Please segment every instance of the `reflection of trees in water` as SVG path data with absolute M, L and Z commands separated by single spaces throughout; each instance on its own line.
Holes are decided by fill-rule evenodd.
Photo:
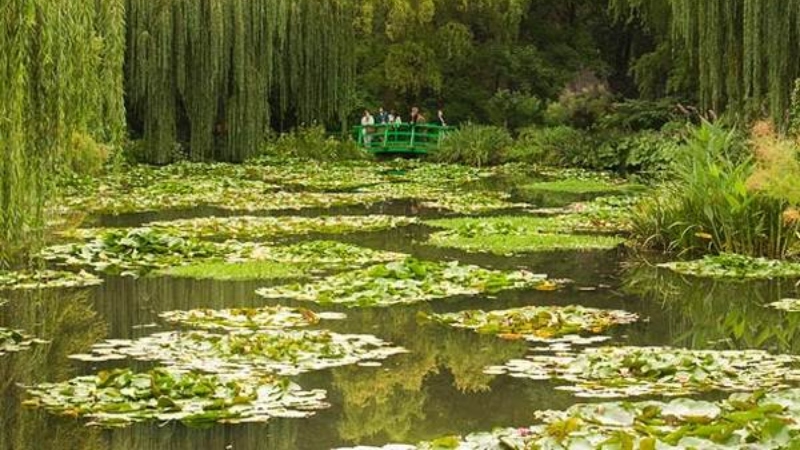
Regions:
M 789 280 L 777 280 L 746 282 L 736 282 L 683 276 L 668 270 L 645 266 L 636 266 L 628 269 L 625 274 L 625 289 L 646 299 L 661 304 L 668 316 L 674 345 L 691 348 L 728 348 L 733 349 L 756 348 L 785 353 L 800 353 L 800 319 L 800 314 L 787 313 L 768 307 L 769 303 L 788 297 L 796 297 L 798 292 L 794 282 Z
M 21 405 L 25 394 L 17 384 L 28 385 L 43 381 L 60 381 L 76 375 L 75 367 L 66 356 L 70 354 L 88 350 L 92 344 L 105 337 L 106 327 L 88 302 L 86 292 L 58 292 L 46 291 L 21 293 L 0 310 L 0 325 L 23 329 L 36 337 L 51 340 L 49 344 L 39 345 L 30 350 L 0 357 L 0 396 L 3 406 L 0 416 L 0 449 L 32 450 L 64 448 L 83 450 L 102 448 L 99 431 L 85 428 L 83 422 L 55 417 L 41 410 L 26 410 Z
M 171 424 L 164 426 L 142 424 L 111 432 L 107 448 L 111 450 L 203 450 L 207 449 L 222 450 L 229 448 L 237 450 L 254 450 L 259 449 L 282 450 L 296 450 L 298 436 L 297 419 L 278 419 L 265 424 L 218 425 L 202 429 L 190 428 L 180 424 Z
M 376 326 L 378 336 L 407 348 L 412 353 L 389 359 L 382 368 L 372 369 L 349 367 L 334 370 L 333 386 L 341 397 L 343 416 L 338 427 L 340 438 L 348 442 L 357 442 L 378 437 L 391 442 L 412 442 L 424 435 L 430 421 L 426 415 L 443 406 L 440 402 L 432 403 L 426 380 L 446 369 L 452 376 L 452 384 L 443 392 L 448 396 L 461 397 L 465 394 L 490 391 L 490 382 L 496 377 L 482 373 L 485 366 L 501 364 L 510 359 L 522 357 L 528 346 L 521 342 L 507 342 L 492 336 L 482 336 L 469 331 L 452 329 L 435 324 L 417 324 L 417 309 L 407 308 L 375 309 L 356 311 L 351 316 L 351 320 Z

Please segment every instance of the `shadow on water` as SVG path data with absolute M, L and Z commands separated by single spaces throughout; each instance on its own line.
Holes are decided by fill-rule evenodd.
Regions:
M 348 320 L 323 322 L 319 326 L 346 333 L 369 333 L 407 348 L 411 352 L 385 361 L 382 367 L 344 367 L 307 374 L 296 378 L 303 387 L 327 389 L 331 407 L 308 419 L 280 419 L 269 423 L 192 429 L 180 425 L 140 424 L 122 430 L 101 431 L 83 427 L 81 422 L 20 408 L 24 395 L 18 384 L 63 380 L 94 367 L 76 367 L 66 355 L 84 351 L 101 338 L 134 338 L 164 328 L 157 318 L 160 312 L 177 309 L 259 306 L 278 303 L 259 298 L 253 291 L 270 283 L 204 281 L 163 277 L 108 278 L 105 284 L 88 290 L 12 296 L 10 304 L 0 308 L 0 325 L 22 329 L 53 342 L 26 352 L 0 357 L 0 393 L 4 402 L 0 414 L 0 449 L 36 450 L 54 448 L 82 450 L 229 449 L 322 449 L 345 445 L 416 441 L 449 434 L 460 434 L 502 426 L 524 426 L 533 422 L 533 410 L 563 409 L 578 401 L 568 393 L 555 389 L 552 383 L 483 374 L 483 368 L 527 355 L 528 345 L 419 321 L 419 312 L 494 309 L 531 305 L 579 305 L 623 309 L 639 313 L 643 321 L 613 330 L 613 343 L 631 345 L 672 345 L 695 348 L 762 348 L 777 352 L 799 353 L 800 314 L 785 313 L 764 307 L 769 302 L 798 295 L 792 282 L 728 283 L 694 279 L 646 266 L 622 268 L 620 252 L 564 252 L 504 257 L 434 248 L 423 244 L 430 228 L 415 226 L 391 231 L 331 236 L 308 236 L 303 239 L 326 237 L 376 248 L 407 252 L 424 259 L 455 260 L 501 269 L 521 268 L 575 281 L 557 292 L 513 291 L 489 297 L 453 298 L 395 308 L 349 309 L 298 302 L 282 302 L 318 310 L 346 311 Z M 169 213 L 149 216 L 120 216 L 118 226 L 174 217 Z M 101 221 L 105 226 L 113 223 L 108 218 Z M 151 323 L 157 328 L 140 328 Z M 196 209 L 191 216 L 205 213 Z

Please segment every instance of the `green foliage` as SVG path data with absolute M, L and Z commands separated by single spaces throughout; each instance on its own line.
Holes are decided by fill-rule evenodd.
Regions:
M 32 387 L 28 391 L 29 398 L 24 405 L 28 407 L 40 407 L 54 414 L 72 417 L 86 417 L 92 420 L 89 425 L 111 428 L 118 428 L 149 420 L 178 421 L 191 426 L 206 426 L 216 423 L 265 422 L 274 417 L 307 417 L 313 415 L 313 410 L 326 408 L 324 390 L 304 391 L 297 385 L 286 380 L 270 377 L 215 376 L 196 372 L 181 372 L 166 368 L 157 368 L 145 373 L 136 373 L 129 369 L 118 369 L 100 372 L 95 375 L 78 377 L 61 383 L 46 383 Z
M 342 273 L 308 284 L 293 284 L 257 290 L 258 295 L 268 298 L 286 298 L 309 301 L 325 304 L 339 304 L 349 307 L 383 307 L 401 304 L 411 304 L 434 299 L 463 295 L 494 294 L 503 290 L 552 286 L 545 276 L 523 271 L 506 271 L 491 270 L 471 265 L 461 265 L 455 261 L 450 263 L 421 261 L 413 258 L 378 265 L 355 271 Z
M 208 279 L 226 281 L 238 281 L 261 280 L 306 278 L 312 270 L 310 266 L 298 264 L 291 264 L 283 262 L 263 261 L 250 261 L 233 263 L 217 261 L 213 262 L 198 263 L 185 266 L 174 267 L 160 271 L 159 274 L 175 277 L 197 279 Z
M 752 158 L 742 155 L 744 146 L 735 133 L 709 123 L 703 123 L 676 154 L 675 169 L 675 180 L 634 208 L 633 219 L 634 235 L 641 243 L 683 252 L 710 253 L 726 252 L 775 258 L 782 258 L 797 240 L 797 224 L 785 221 L 783 216 L 789 204 L 786 200 L 768 196 L 748 188 L 748 182 L 754 167 Z
M 633 323 L 638 320 L 638 315 L 618 310 L 603 310 L 578 306 L 559 307 L 555 306 L 544 307 L 538 306 L 527 307 L 487 312 L 480 310 L 471 310 L 452 313 L 424 315 L 425 319 L 453 327 L 469 329 L 481 334 L 496 335 L 501 338 L 511 340 L 523 339 L 533 342 L 579 342 L 581 333 L 597 335 L 606 332 L 617 325 Z M 611 338 L 608 336 L 595 336 L 594 342 Z
M 793 278 L 800 278 L 800 264 L 784 261 L 750 257 L 742 255 L 724 253 L 717 255 L 707 255 L 699 260 L 684 262 L 682 261 L 662 264 L 658 266 L 668 268 L 678 273 L 701 277 L 718 278 L 728 278 L 738 281 L 754 279 Z
M 297 158 L 312 160 L 333 161 L 359 160 L 368 158 L 368 154 L 358 147 L 356 143 L 349 139 L 343 140 L 328 136 L 323 126 L 302 126 L 289 133 L 284 133 L 274 142 L 267 144 L 263 154 L 269 156 Z
M 153 163 L 169 163 L 176 141 L 184 144 L 192 160 L 243 161 L 263 145 L 272 116 L 301 123 L 324 122 L 340 118 L 346 109 L 354 75 L 353 22 L 356 4 L 350 1 L 295 0 L 290 2 L 275 0 L 255 0 L 245 3 L 233 0 L 196 2 L 129 0 L 127 4 L 128 43 L 126 65 L 126 95 L 129 115 L 136 132 L 142 134 L 147 160 Z
M 582 129 L 590 129 L 601 119 L 611 112 L 613 107 L 613 97 L 605 87 L 596 87 L 576 92 L 568 91 L 562 94 L 557 103 L 551 103 L 545 113 L 545 122 L 551 125 L 566 125 Z
M 619 129 L 631 132 L 646 130 L 659 130 L 667 124 L 678 119 L 676 100 L 669 98 L 663 98 L 658 100 L 627 100 L 613 105 L 609 113 L 599 120 L 598 126 L 607 129 Z
M 75 132 L 72 136 L 69 143 L 65 148 L 62 157 L 64 161 L 63 165 L 68 168 L 76 175 L 98 175 L 104 167 L 105 163 L 109 160 L 110 152 L 109 147 L 98 143 L 90 135 Z
M 522 129 L 514 144 L 509 151 L 506 158 L 508 161 L 550 165 L 562 165 L 566 163 L 568 154 L 584 154 L 590 152 L 591 142 L 587 134 L 582 130 L 563 125 L 552 127 L 541 127 L 535 126 Z
M 437 161 L 451 163 L 460 163 L 478 167 L 498 164 L 502 162 L 506 153 L 513 143 L 513 139 L 507 130 L 501 127 L 468 124 L 444 137 L 439 148 L 434 156 Z
M 540 120 L 544 107 L 543 102 L 535 96 L 519 91 L 511 91 L 507 89 L 500 89 L 488 101 L 487 106 L 487 110 L 490 122 L 495 125 L 504 127 L 511 130 L 515 130 Z
M 71 147 L 74 135 L 85 136 L 84 141 L 111 142 L 122 138 L 125 128 L 122 87 L 122 69 L 125 44 L 124 0 L 104 0 L 95 2 L 34 0 L 30 1 L 11 0 L 2 2 L 0 21 L 0 78 L 3 84 L 0 94 L 0 264 L 13 255 L 32 250 L 43 240 L 46 202 L 52 192 L 52 180 L 63 171 L 62 161 L 79 161 L 85 157 L 64 154 L 81 150 Z
M 764 0 L 735 0 L 723 2 L 700 2 L 693 0 L 614 0 L 615 8 L 620 14 L 635 20 L 640 20 L 658 30 L 654 35 L 659 45 L 658 50 L 645 56 L 646 60 L 634 64 L 636 77 L 647 94 L 652 94 L 655 79 L 668 80 L 671 85 L 684 84 L 686 91 L 696 96 L 703 110 L 730 111 L 736 115 L 760 115 L 766 107 L 771 117 L 784 128 L 787 122 L 793 84 L 800 74 L 800 66 L 796 65 L 800 23 L 800 4 L 795 0 L 776 2 Z M 671 69 L 666 74 L 662 57 L 667 59 Z M 687 84 L 677 80 L 691 80 Z

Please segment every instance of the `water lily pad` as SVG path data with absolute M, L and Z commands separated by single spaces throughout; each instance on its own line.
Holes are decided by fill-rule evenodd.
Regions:
M 344 319 L 345 315 L 334 313 L 317 313 L 304 308 L 292 308 L 281 306 L 269 306 L 258 308 L 240 308 L 216 310 L 210 309 L 201 309 L 185 311 L 172 311 L 161 313 L 160 317 L 171 323 L 205 329 L 219 329 L 233 331 L 245 329 L 258 330 L 277 330 L 318 324 L 320 320 Z
M 769 304 L 773 308 L 789 312 L 800 312 L 800 299 L 786 298 Z
M 557 307 L 553 306 L 547 307 L 530 306 L 526 307 L 495 311 L 470 310 L 453 313 L 425 315 L 428 320 L 454 327 L 470 329 L 482 334 L 492 334 L 504 339 L 524 339 L 531 342 L 558 343 L 582 343 L 582 334 L 600 334 L 617 325 L 631 323 L 638 320 L 638 315 L 620 310 L 603 310 L 578 306 Z M 611 339 L 607 336 L 601 336 L 602 340 Z M 597 338 L 591 342 L 598 342 Z
M 5 328 L 0 327 L 0 356 L 7 354 L 26 350 L 37 344 L 47 343 L 49 341 L 40 340 L 26 334 L 22 331 Z
M 327 268 L 335 269 L 354 268 L 368 264 L 400 260 L 408 257 L 408 255 L 394 252 L 380 251 L 333 241 L 312 241 L 286 246 L 265 246 L 255 245 L 252 251 L 245 252 L 241 259 L 248 260 L 266 260 L 284 263 L 301 264 L 309 264 L 318 269 Z M 236 257 L 229 257 L 228 261 L 236 261 Z
M 224 239 L 261 239 L 292 235 L 298 235 L 314 233 L 338 234 L 359 231 L 372 231 L 390 229 L 409 225 L 415 223 L 418 219 L 411 217 L 379 215 L 367 216 L 277 217 L 236 216 L 232 217 L 208 217 L 161 222 L 151 222 L 145 226 L 168 231 L 183 236 L 203 238 L 212 237 Z
M 360 446 L 342 450 L 387 450 L 397 448 L 419 450 L 437 450 L 448 449 L 471 450 L 543 449 L 556 450 L 636 449 L 640 450 L 655 449 L 668 450 L 780 449 L 791 448 L 800 438 L 800 429 L 795 425 L 800 418 L 800 390 L 790 389 L 767 394 L 733 394 L 728 400 L 713 402 L 678 399 L 668 402 L 649 401 L 636 403 L 614 402 L 575 405 L 564 411 L 543 411 L 536 414 L 544 424 L 529 427 L 497 429 L 491 432 L 477 432 L 464 437 L 449 436 L 413 445 L 392 444 L 382 447 Z
M 552 379 L 569 383 L 556 389 L 574 392 L 576 396 L 606 398 L 651 395 L 675 396 L 714 390 L 732 391 L 752 391 L 761 389 L 786 387 L 800 378 L 800 372 L 797 368 L 800 357 L 789 355 L 773 355 L 761 350 L 723 351 L 678 349 L 665 347 L 602 347 L 585 349 L 578 353 L 562 353 L 555 355 L 533 355 L 524 360 L 511 360 L 504 366 L 491 368 L 492 373 L 498 373 L 502 367 L 510 376 L 540 380 Z
M 102 284 L 102 280 L 96 276 L 83 271 L 77 272 L 46 270 L 38 270 L 36 271 L 0 271 L 0 290 L 23 290 L 57 288 L 71 288 L 93 286 Z
M 791 278 L 800 277 L 800 263 L 751 257 L 737 254 L 708 255 L 699 260 L 691 261 L 683 261 L 660 264 L 659 267 L 663 267 L 682 274 L 703 277 L 739 280 L 782 278 Z
M 147 228 L 128 230 L 108 230 L 87 243 L 76 243 L 53 246 L 43 250 L 42 257 L 46 260 L 67 266 L 89 266 L 100 272 L 125 275 L 138 275 L 149 271 L 188 263 L 192 261 L 220 257 L 229 253 L 230 249 L 224 245 L 185 238 Z
M 402 348 L 393 346 L 371 335 L 353 335 L 339 334 L 326 331 L 274 330 L 260 330 L 255 332 L 230 333 L 222 335 L 203 331 L 159 333 L 134 340 L 109 340 L 94 346 L 92 356 L 111 360 L 126 356 L 145 361 L 156 361 L 185 370 L 199 370 L 209 373 L 273 373 L 281 375 L 295 375 L 300 373 L 353 364 L 370 360 L 378 360 L 407 351 Z M 77 355 L 75 359 L 86 359 L 86 355 Z
M 78 377 L 62 383 L 45 383 L 28 388 L 29 399 L 24 404 L 29 407 L 40 407 L 50 412 L 68 417 L 89 419 L 88 425 L 107 427 L 123 427 L 134 423 L 155 420 L 161 422 L 177 421 L 190 425 L 205 425 L 215 423 L 265 422 L 274 417 L 307 417 L 328 406 L 324 401 L 326 394 L 323 390 L 304 391 L 297 385 L 286 380 L 268 376 L 245 377 L 209 375 L 192 372 L 182 372 L 167 368 L 157 368 L 146 373 L 136 373 L 128 369 L 105 371 L 95 375 Z
M 459 295 L 493 294 L 508 289 L 533 288 L 550 284 L 545 275 L 539 275 L 524 271 L 511 271 L 507 272 L 486 269 L 470 265 L 461 265 L 457 262 L 446 263 L 421 261 L 410 258 L 405 260 L 375 266 L 360 270 L 339 274 L 308 284 L 293 284 L 257 290 L 258 295 L 268 298 L 287 298 L 317 302 L 323 304 L 332 303 L 350 306 L 388 306 L 398 304 L 406 304 Z

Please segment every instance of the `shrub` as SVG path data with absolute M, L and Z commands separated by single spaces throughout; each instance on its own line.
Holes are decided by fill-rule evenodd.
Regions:
M 292 157 L 317 160 L 332 161 L 363 159 L 367 157 L 367 153 L 360 149 L 356 143 L 350 139 L 342 140 L 327 136 L 325 129 L 321 126 L 299 127 L 290 133 L 283 134 L 268 145 L 262 153 L 264 155 L 283 157 Z
M 590 129 L 603 117 L 611 112 L 614 100 L 608 90 L 602 87 L 591 88 L 576 92 L 568 92 L 563 94 L 557 103 L 549 104 L 544 114 L 545 123 L 552 125 L 566 125 L 583 129 Z
M 529 163 L 533 164 L 560 165 L 567 163 L 569 154 L 588 153 L 591 143 L 585 131 L 566 126 L 558 126 L 554 127 L 530 127 L 522 129 L 515 143 L 511 148 L 507 157 L 509 161 Z
M 701 253 L 719 253 L 724 252 L 775 258 L 784 257 L 798 238 L 798 222 L 786 220 L 784 216 L 793 207 L 787 199 L 768 195 L 760 191 L 748 188 L 748 181 L 753 173 L 754 165 L 753 158 L 742 154 L 742 142 L 735 133 L 704 122 L 678 150 L 675 156 L 675 180 L 634 208 L 632 218 L 634 237 L 644 244 L 682 252 Z
M 513 140 L 509 132 L 502 127 L 468 124 L 444 137 L 434 157 L 438 162 L 460 163 L 479 167 L 498 164 L 503 161 L 508 150 L 513 144 Z
M 599 120 L 598 126 L 607 129 L 615 129 L 631 131 L 659 130 L 670 122 L 676 121 L 679 117 L 676 106 L 676 100 L 667 98 L 655 101 L 639 100 L 627 100 L 613 105 L 609 113 Z
M 66 167 L 70 169 L 74 174 L 81 175 L 96 175 L 101 171 L 110 154 L 108 146 L 96 142 L 93 137 L 88 134 L 76 132 L 72 134 L 69 144 L 64 148 L 61 156 Z

